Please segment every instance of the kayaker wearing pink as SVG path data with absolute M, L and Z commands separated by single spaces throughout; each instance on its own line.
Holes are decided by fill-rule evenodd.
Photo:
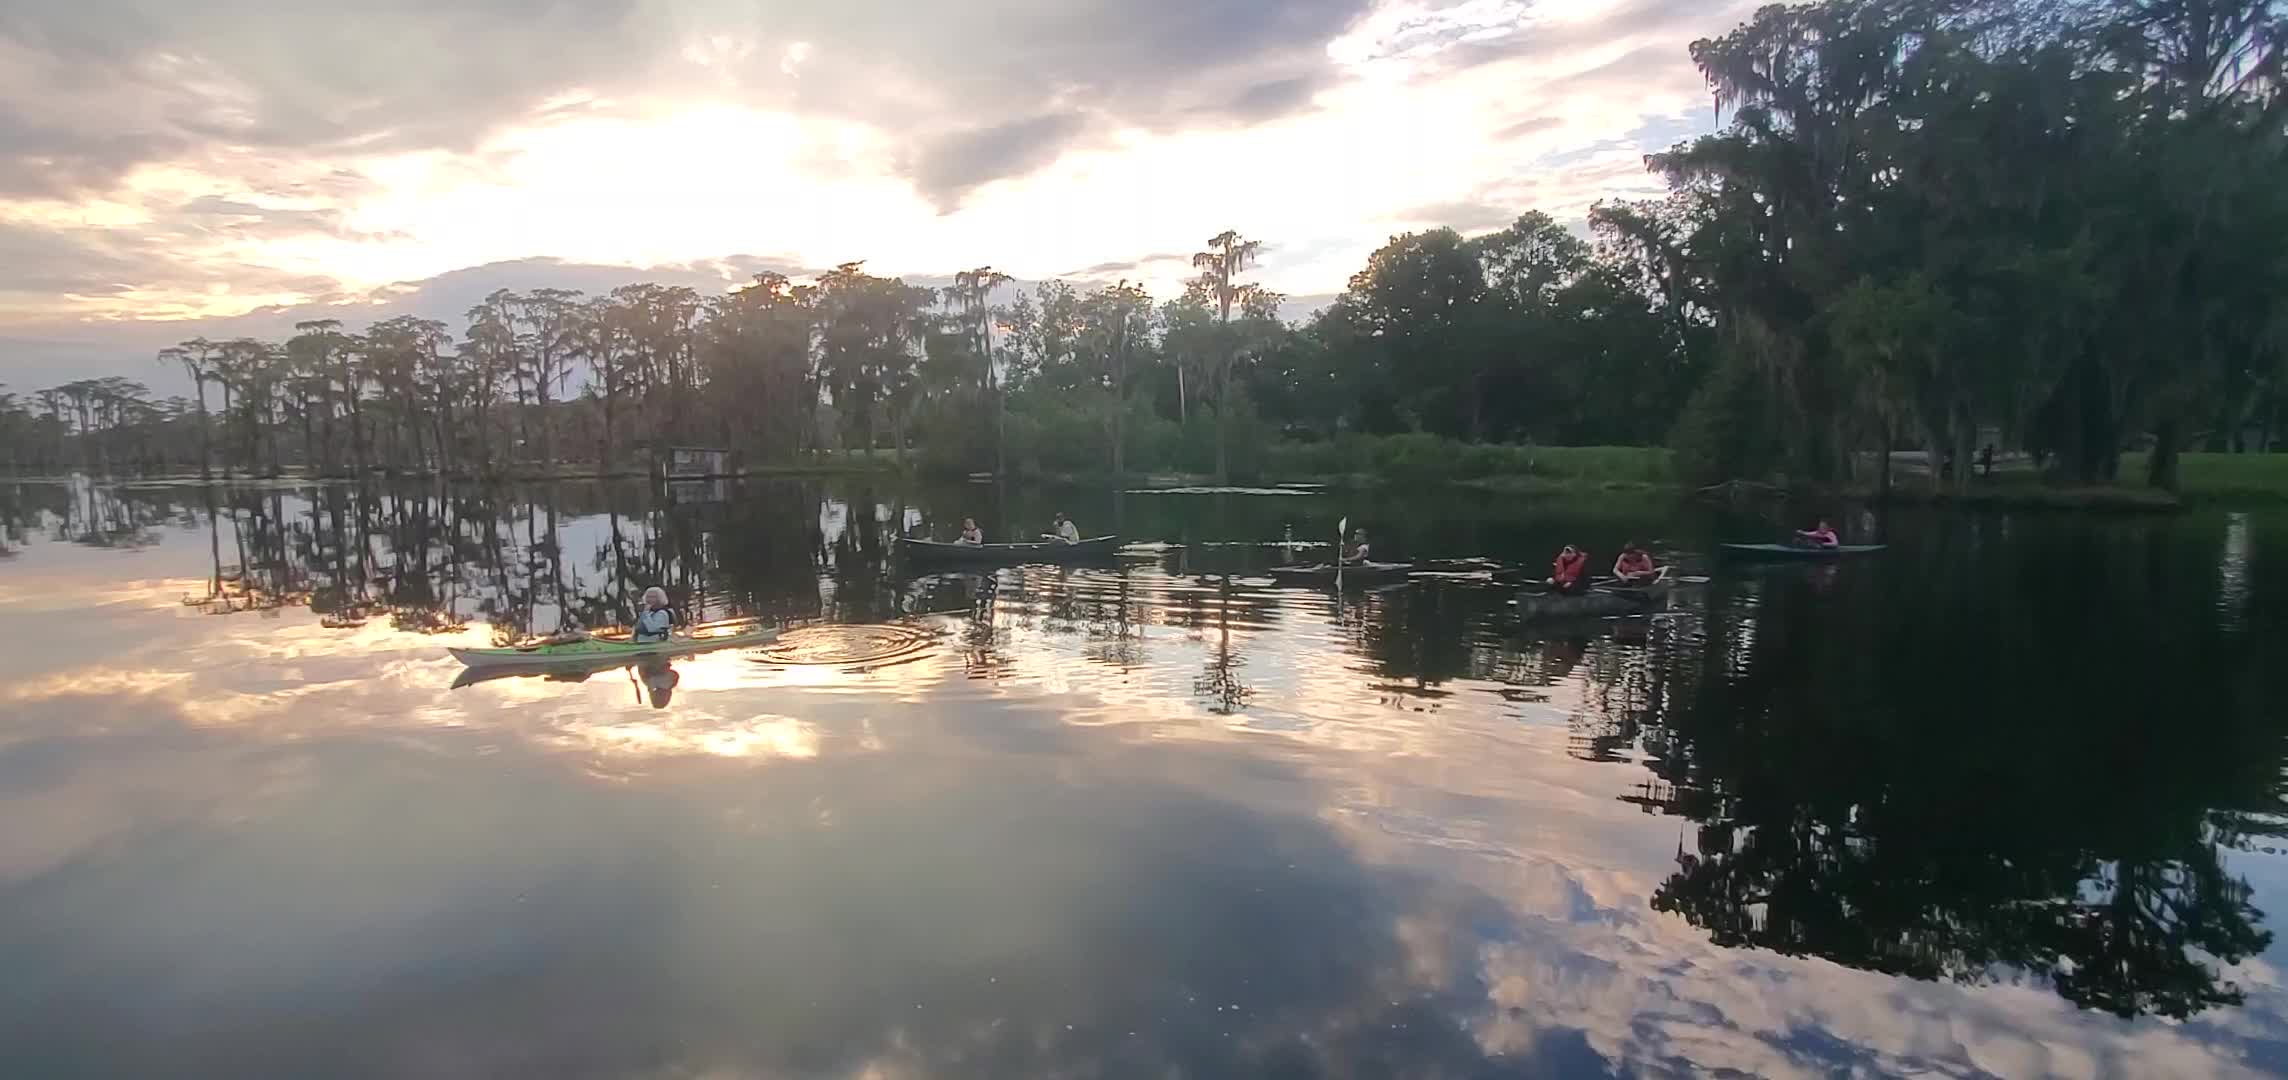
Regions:
M 1799 541 L 1807 545 L 1825 548 L 1833 548 L 1839 546 L 1839 537 L 1827 520 L 1821 519 L 1813 529 L 1806 531 L 1800 531 L 1796 534 Z
M 1660 571 L 1652 557 L 1636 541 L 1628 541 L 1613 567 L 1613 576 L 1625 584 L 1642 584 L 1660 577 Z

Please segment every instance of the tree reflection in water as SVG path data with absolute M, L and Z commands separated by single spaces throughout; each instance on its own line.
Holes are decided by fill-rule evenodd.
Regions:
M 1914 978 L 1989 981 L 2029 974 L 2084 1008 L 2182 1018 L 2243 997 L 2222 969 L 2261 952 L 2271 940 L 2247 883 L 2226 869 L 2223 854 L 2279 835 L 2279 732 L 2266 706 L 2280 702 L 2276 636 L 2223 630 L 2213 611 L 2217 538 L 2189 526 L 2104 529 L 2020 521 L 2010 527 L 2055 533 L 2002 544 L 1973 518 L 1896 552 L 1893 563 L 1822 576 L 1779 572 L 1718 582 L 1703 619 L 1679 618 L 1649 635 L 1643 663 L 1619 678 L 1600 677 L 1576 729 L 1576 754 L 1603 761 L 1638 746 L 1656 776 L 1627 799 L 1699 823 L 1652 907 L 1683 916 L 1724 946 L 1766 948 Z
M 1647 620 L 1518 625 L 1495 588 L 1423 583 L 1335 595 L 1272 587 L 1206 549 L 1181 556 L 1189 577 L 1150 567 L 1085 573 L 1044 567 L 912 578 L 895 565 L 893 537 L 924 519 L 959 521 L 976 494 L 837 493 L 821 481 L 751 482 L 729 501 L 656 498 L 640 486 L 113 489 L 86 485 L 0 487 L 0 536 L 106 546 L 143 542 L 165 525 L 203 531 L 210 567 L 193 605 L 221 614 L 309 608 L 334 627 L 385 619 L 398 630 L 441 633 L 481 620 L 500 638 L 624 621 L 643 585 L 664 584 L 690 617 L 878 622 L 923 612 L 968 615 L 957 635 L 968 671 L 985 679 L 1008 673 L 1012 640 L 1069 634 L 1081 659 L 1125 673 L 1156 661 L 1149 626 L 1179 627 L 1201 651 L 1183 654 L 1191 696 L 1217 714 L 1244 712 L 1285 674 L 1262 648 L 1332 648 L 1388 704 L 1440 709 L 1472 689 L 1519 702 L 1564 701 L 1571 754 L 1612 771 L 1623 800 L 1690 821 L 1674 870 L 1649 899 L 1726 946 L 1761 948 L 1915 978 L 1977 981 L 2037 978 L 2082 1007 L 2181 1018 L 2242 997 L 2226 970 L 2271 942 L 2250 889 L 2228 857 L 2280 838 L 2282 652 L 2288 637 L 2288 546 L 2243 517 L 2228 545 L 2223 517 L 2103 525 L 2077 519 L 1957 516 L 1926 519 L 1880 559 L 1820 570 L 1723 570 L 1690 604 Z M 1281 707 L 1307 711 L 1320 686 L 1303 685 Z

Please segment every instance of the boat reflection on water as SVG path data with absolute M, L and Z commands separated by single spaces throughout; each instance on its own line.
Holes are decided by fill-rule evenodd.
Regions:
M 565 683 L 584 683 L 600 673 L 625 671 L 653 708 L 664 709 L 670 704 L 681 679 L 670 658 L 653 656 L 634 661 L 601 661 L 588 665 L 506 665 L 464 668 L 451 684 L 453 690 L 504 679 L 537 679 Z

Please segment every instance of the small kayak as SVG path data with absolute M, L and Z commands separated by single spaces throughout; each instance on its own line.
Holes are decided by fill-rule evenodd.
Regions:
M 1720 546 L 1726 553 L 1739 557 L 1773 559 L 1825 559 L 1851 555 L 1873 553 L 1885 550 L 1888 545 L 1841 545 L 1834 547 L 1817 547 L 1800 545 L 1725 543 Z
M 717 632 L 670 638 L 664 641 L 639 643 L 620 638 L 591 638 L 579 641 L 523 647 L 483 648 L 450 648 L 449 653 L 469 668 L 577 668 L 593 665 L 608 666 L 615 662 L 629 662 L 652 657 L 684 656 L 727 648 L 759 646 L 774 641 L 784 632 L 778 628 Z
M 1071 543 L 1052 541 L 1012 543 L 964 544 L 911 538 L 899 538 L 897 544 L 899 552 L 918 560 L 1006 565 L 1045 562 L 1051 563 L 1109 559 L 1119 554 L 1120 542 L 1118 536 L 1102 536 Z

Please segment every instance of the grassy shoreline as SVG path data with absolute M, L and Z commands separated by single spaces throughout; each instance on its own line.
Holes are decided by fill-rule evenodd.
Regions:
M 2119 486 L 2063 486 L 1998 478 L 1992 482 L 1975 482 L 1969 490 L 1961 492 L 1931 489 L 1922 485 L 1897 485 L 1887 494 L 1861 489 L 1851 490 L 1851 497 L 1879 505 L 1957 507 L 1983 509 L 2057 510 L 2100 514 L 2168 513 L 2186 509 L 2186 501 L 2159 489 Z
M 1353 436 L 1322 442 L 1280 442 L 1264 447 L 1243 485 L 1314 485 L 1350 489 L 1390 486 L 1449 486 L 1509 497 L 1626 495 L 1687 497 L 1699 493 L 1678 475 L 1671 451 L 1662 447 L 1571 447 L 1463 443 L 1427 435 Z M 2026 467 L 2006 467 L 1962 492 L 1934 490 L 1926 475 L 1897 473 L 1888 493 L 1865 484 L 1824 492 L 1748 486 L 1773 496 L 1838 497 L 1872 503 L 2101 513 L 2162 513 L 2194 507 L 2288 507 L 2288 454 L 2184 454 L 2181 463 L 2181 493 L 2175 496 L 2142 485 L 2147 455 L 2137 452 L 2123 454 L 2119 483 L 2089 486 L 2051 485 Z M 910 472 L 917 459 L 902 463 L 891 452 L 824 453 L 801 461 L 748 464 L 728 479 L 818 476 L 895 475 Z M 646 479 L 646 468 L 586 462 L 547 471 L 517 468 L 489 478 L 403 472 L 393 479 L 522 483 Z M 1162 488 L 1212 485 L 1212 478 L 1198 473 L 1140 468 L 1121 481 L 1123 487 Z M 213 480 L 226 483 L 302 483 L 346 481 L 352 477 L 316 477 L 291 467 L 278 476 L 216 474 Z M 1108 473 L 1043 473 L 1015 478 L 1030 482 L 1111 486 L 1116 480 Z M 186 483 L 200 480 L 194 472 L 113 478 L 124 483 Z M 16 476 L 8 482 L 62 482 L 68 478 Z
M 1693 493 L 1675 470 L 1671 451 L 1658 447 L 1559 447 L 1463 444 L 1424 435 L 1381 437 L 1354 436 L 1328 443 L 1275 445 L 1265 453 L 1264 483 L 1316 482 L 1345 488 L 1398 484 L 1440 484 L 1515 496 L 1674 493 L 1681 496 Z M 1934 490 L 1925 476 L 1896 476 L 1888 493 L 1864 485 L 1831 492 L 1793 491 L 1793 495 L 1834 496 L 1886 504 L 2067 511 L 2100 514 L 2166 513 L 2193 507 L 2237 507 L 2288 506 L 2288 454 L 2185 454 L 2181 466 L 2181 493 L 2174 494 L 2144 486 L 2145 454 L 2124 454 L 2118 483 L 2095 485 L 2053 485 L 2026 468 L 1975 480 L 1967 492 Z

